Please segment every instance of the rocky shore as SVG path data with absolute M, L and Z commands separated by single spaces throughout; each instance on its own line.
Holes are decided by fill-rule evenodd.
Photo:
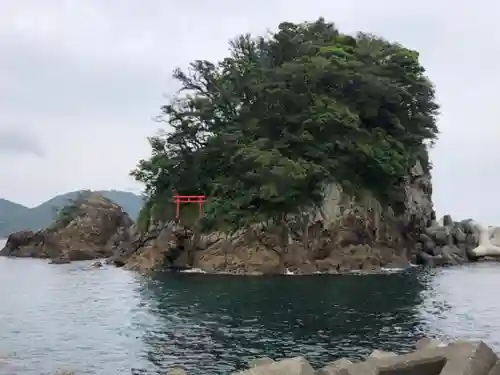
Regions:
M 354 199 L 335 185 L 326 190 L 323 206 L 305 213 L 302 217 L 292 216 L 280 227 L 265 222 L 230 234 L 216 231 L 204 233 L 194 227 L 175 221 L 164 222 L 152 220 L 147 231 L 139 232 L 130 218 L 118 205 L 95 193 L 76 202 L 66 209 L 50 227 L 38 232 L 24 231 L 11 234 L 4 249 L 0 250 L 0 256 L 45 258 L 54 263 L 107 258 L 107 263 L 141 272 L 160 270 L 197 270 L 201 272 L 243 275 L 290 274 L 339 274 L 353 272 L 369 273 L 380 272 L 387 268 L 405 268 L 418 264 L 432 267 L 454 265 L 485 259 L 497 260 L 500 256 L 500 230 L 496 228 L 485 229 L 472 220 L 454 221 L 448 214 L 438 223 L 435 218 L 430 195 L 431 188 L 428 177 L 416 167 L 408 180 L 407 194 L 402 202 L 406 208 L 399 217 L 366 193 L 361 199 Z
M 430 177 L 418 162 L 408 175 L 400 204 L 403 208 L 398 215 L 391 207 L 385 207 L 368 192 L 355 197 L 346 193 L 337 185 L 331 185 L 325 190 L 323 205 L 303 214 L 287 217 L 284 224 L 275 227 L 272 223 L 264 223 L 229 234 L 220 232 L 201 233 L 197 230 L 173 221 L 163 222 L 151 218 L 148 230 L 142 233 L 136 233 L 134 242 L 123 246 L 112 258 L 111 262 L 129 269 L 146 272 L 157 269 L 197 269 L 201 272 L 243 275 L 284 274 L 314 274 L 318 273 L 339 274 L 355 271 L 365 273 L 381 272 L 386 268 L 406 268 L 416 264 L 434 267 L 459 264 L 485 259 L 485 255 L 500 255 L 500 237 L 494 229 L 488 231 L 472 220 L 454 222 L 448 214 L 437 223 L 432 201 L 432 186 Z M 477 248 L 487 249 L 478 254 Z
M 415 245 L 418 241 L 418 234 L 431 225 L 435 217 L 431 196 L 432 192 L 431 178 L 418 162 L 409 172 L 404 184 L 404 193 L 399 198 L 397 210 L 383 205 L 370 192 L 364 191 L 354 195 L 346 193 L 338 183 L 325 186 L 322 205 L 302 210 L 301 214 L 287 215 L 280 223 L 264 222 L 229 233 L 214 231 L 203 233 L 195 228 L 172 221 L 161 221 L 151 217 L 147 231 L 136 234 L 136 240 L 129 245 L 124 244 L 120 252 L 114 256 L 114 262 L 133 270 L 146 271 L 165 268 L 196 268 L 205 272 L 250 275 L 294 273 L 294 274 L 341 273 L 353 271 L 376 272 L 385 267 L 405 268 L 416 259 Z
M 500 375 L 500 359 L 489 346 L 482 342 L 455 341 L 447 344 L 431 339 L 422 339 L 417 344 L 414 352 L 399 355 L 395 353 L 378 350 L 373 351 L 363 362 L 352 361 L 347 358 L 342 358 L 330 363 L 319 369 L 314 369 L 304 357 L 299 357 L 277 360 L 265 357 L 249 362 L 249 369 L 231 374 L 232 375 L 374 375 L 378 374 L 393 375 Z M 189 375 L 181 368 L 175 368 L 168 371 L 166 375 Z

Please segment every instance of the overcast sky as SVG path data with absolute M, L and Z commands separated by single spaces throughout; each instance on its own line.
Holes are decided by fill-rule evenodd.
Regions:
M 198 58 L 214 60 L 223 57 L 227 50 L 227 41 L 239 33 L 262 33 L 283 21 L 315 20 L 320 15 L 333 22 L 343 31 L 352 32 L 360 30 L 375 33 L 420 51 L 422 61 L 435 85 L 442 111 L 439 123 L 442 134 L 432 154 L 434 169 L 434 201 L 439 215 L 450 212 L 456 219 L 472 217 L 489 224 L 500 223 L 500 207 L 496 198 L 500 188 L 500 107 L 497 89 L 500 85 L 500 29 L 495 25 L 500 14 L 500 2 L 493 0 L 423 0 L 416 2 L 389 0 L 311 0 L 195 1 L 147 0 L 0 0 L 0 197 L 28 205 L 35 205 L 57 194 L 84 188 L 141 190 L 128 174 L 138 160 L 149 155 L 146 137 L 155 133 L 158 125 L 152 121 L 168 94 L 176 90 L 171 78 L 172 69 Z

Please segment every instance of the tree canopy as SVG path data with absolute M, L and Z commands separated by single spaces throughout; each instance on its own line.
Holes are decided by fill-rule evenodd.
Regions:
M 206 194 L 211 198 L 206 218 L 219 225 L 239 226 L 268 218 L 278 218 L 319 203 L 325 183 L 336 182 L 349 191 L 369 190 L 387 205 L 401 187 L 403 179 L 418 157 L 428 169 L 427 148 L 437 137 L 436 117 L 438 112 L 434 88 L 426 76 L 417 52 L 370 34 L 360 33 L 353 36 L 340 33 L 334 25 L 321 18 L 314 22 L 297 24 L 286 22 L 280 24 L 277 32 L 263 37 L 241 35 L 230 43 L 229 56 L 218 62 L 199 60 L 192 62 L 187 71 L 176 70 L 173 77 L 181 83 L 181 89 L 172 101 L 161 108 L 160 120 L 167 125 L 164 132 L 150 138 L 152 154 L 148 160 L 141 160 L 131 174 L 146 185 L 147 209 L 164 206 L 174 191 L 184 195 Z

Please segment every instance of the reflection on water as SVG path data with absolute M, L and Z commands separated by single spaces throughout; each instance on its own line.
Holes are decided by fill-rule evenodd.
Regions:
M 153 278 L 145 278 L 117 268 L 92 269 L 88 262 L 65 265 L 50 265 L 41 260 L 0 258 L 0 337 L 0 375 L 52 373 L 61 368 L 74 370 L 81 374 L 113 375 L 134 373 L 139 374 L 162 374 L 171 365 L 182 365 L 192 374 L 225 374 L 244 365 L 248 359 L 266 355 L 277 358 L 304 354 L 315 366 L 342 356 L 361 357 L 376 348 L 400 351 L 409 351 L 418 338 L 428 334 L 451 338 L 459 337 L 480 338 L 500 348 L 500 301 L 493 296 L 490 285 L 496 285 L 500 280 L 500 268 L 496 264 L 444 269 L 427 272 L 415 270 L 407 273 L 387 275 L 248 278 L 199 275 L 157 275 Z
M 421 336 L 421 324 L 417 316 L 421 287 L 415 274 L 394 274 L 381 276 L 303 277 L 248 278 L 214 277 L 203 275 L 165 276 L 147 282 L 142 292 L 147 300 L 155 300 L 154 304 L 149 305 L 150 314 L 158 318 L 151 326 L 145 327 L 143 339 L 150 356 L 160 367 L 165 357 L 177 364 L 182 364 L 195 372 L 204 369 L 209 373 L 227 372 L 245 364 L 248 359 L 265 354 L 275 357 L 305 355 L 313 363 L 318 364 L 343 356 L 362 356 L 375 348 L 409 350 L 417 337 Z

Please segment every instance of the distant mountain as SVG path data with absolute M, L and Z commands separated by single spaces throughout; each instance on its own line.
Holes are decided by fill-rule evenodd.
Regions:
M 0 237 L 5 237 L 14 232 L 26 229 L 37 230 L 49 226 L 56 214 L 58 210 L 66 205 L 72 200 L 77 198 L 82 191 L 75 191 L 57 196 L 35 207 L 31 208 L 0 198 Z M 108 190 L 110 191 L 95 191 L 122 207 L 134 221 L 138 216 L 139 212 L 143 205 L 143 201 L 142 197 L 133 193 L 122 191 Z

